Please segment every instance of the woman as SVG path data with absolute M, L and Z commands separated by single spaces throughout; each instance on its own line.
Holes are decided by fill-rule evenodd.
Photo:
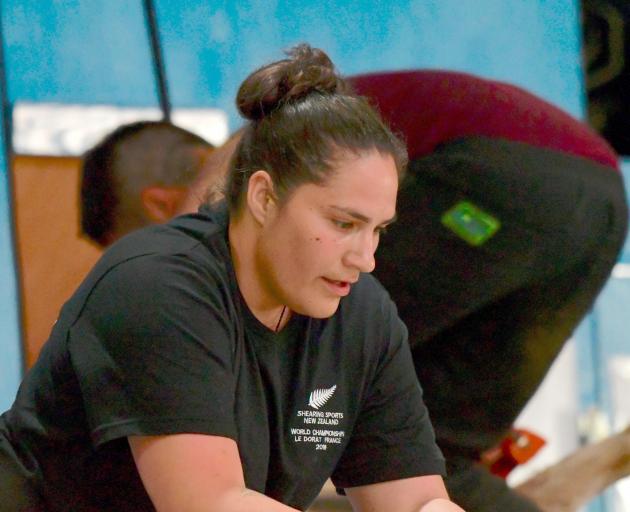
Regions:
M 300 45 L 288 58 L 255 71 L 241 86 L 236 103 L 249 122 L 231 165 L 226 208 L 216 208 L 123 238 L 108 251 L 63 310 L 38 361 L 22 385 L 15 403 L 0 422 L 5 465 L 49 510 L 280 511 L 305 510 L 328 477 L 345 490 L 356 510 L 439 511 L 462 510 L 449 502 L 442 480 L 443 464 L 417 384 L 403 326 L 388 295 L 370 275 L 380 232 L 394 219 L 398 181 L 406 163 L 406 151 L 364 100 L 349 93 L 324 52 Z

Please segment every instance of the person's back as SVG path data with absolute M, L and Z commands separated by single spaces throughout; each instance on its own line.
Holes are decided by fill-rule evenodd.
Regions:
M 378 73 L 352 77 L 354 88 L 372 99 L 393 127 L 405 135 L 411 160 L 408 175 L 400 190 L 397 206 L 399 217 L 380 244 L 375 275 L 391 293 L 409 330 L 416 370 L 424 389 L 439 443 L 446 455 L 450 476 L 446 482 L 453 500 L 470 511 L 537 510 L 479 465 L 483 453 L 497 445 L 539 385 L 558 352 L 589 309 L 612 270 L 627 232 L 627 205 L 616 153 L 591 128 L 549 103 L 516 86 L 457 72 L 423 70 L 407 72 Z

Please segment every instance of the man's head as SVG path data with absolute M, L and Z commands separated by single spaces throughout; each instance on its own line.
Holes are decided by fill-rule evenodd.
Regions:
M 81 221 L 82 231 L 101 246 L 106 246 L 130 231 L 152 223 L 164 222 L 174 215 L 189 185 L 196 177 L 206 157 L 212 151 L 212 145 L 197 135 L 164 121 L 142 121 L 119 127 L 86 153 L 83 158 L 81 192 Z

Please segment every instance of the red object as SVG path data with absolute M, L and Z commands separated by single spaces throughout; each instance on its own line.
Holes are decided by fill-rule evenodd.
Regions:
M 564 152 L 589 159 L 606 166 L 618 169 L 618 156 L 608 143 L 588 125 L 541 98 L 517 86 L 464 73 L 440 70 L 412 70 L 414 71 L 380 72 L 350 77 L 352 84 L 358 93 L 369 97 L 377 106 L 388 123 L 406 139 L 410 158 L 414 159 L 430 153 L 440 144 L 466 136 L 482 136 L 506 139 Z
M 483 453 L 480 458 L 482 463 L 489 468 L 490 472 L 505 479 L 515 467 L 529 461 L 546 443 L 544 439 L 536 434 L 527 430 L 521 429 L 511 429 L 499 445 Z

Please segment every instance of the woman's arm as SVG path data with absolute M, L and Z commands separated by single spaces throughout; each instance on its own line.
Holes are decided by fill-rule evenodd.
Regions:
M 179 434 L 163 436 L 132 436 L 128 438 L 136 465 L 146 490 L 158 512 L 249 512 L 253 511 L 268 512 L 298 512 L 297 510 L 282 504 L 264 495 L 246 488 L 240 459 L 237 446 L 234 440 L 225 437 L 196 434 Z
M 464 512 L 461 508 L 450 501 L 441 476 L 437 475 L 428 475 L 385 482 L 344 489 L 355 511 L 357 512 Z

